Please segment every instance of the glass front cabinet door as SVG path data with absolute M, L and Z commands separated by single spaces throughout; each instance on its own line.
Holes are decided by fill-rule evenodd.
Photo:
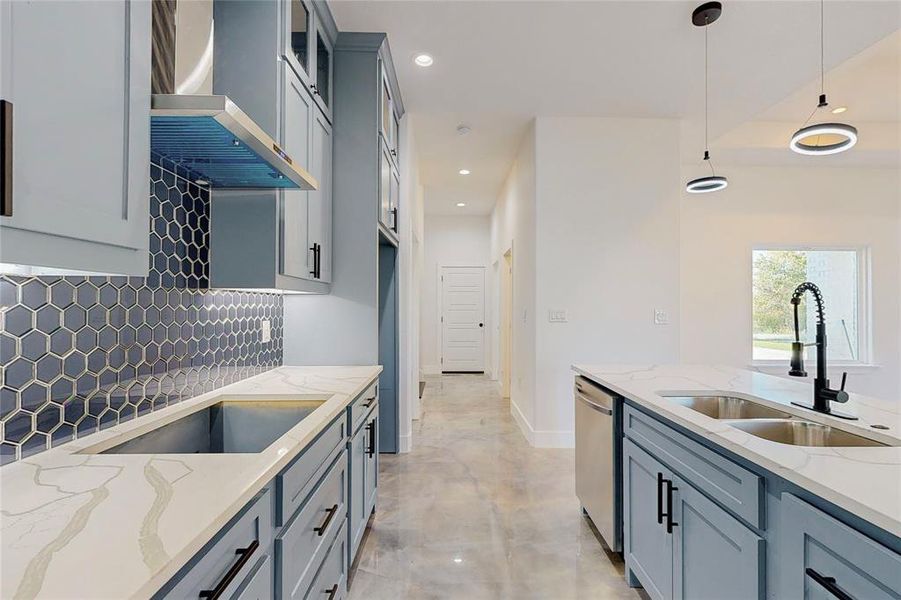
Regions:
M 333 44 L 320 20 L 312 3 L 305 0 L 283 0 L 284 6 L 285 39 L 282 54 L 284 58 L 326 115 L 331 121 L 333 67 Z

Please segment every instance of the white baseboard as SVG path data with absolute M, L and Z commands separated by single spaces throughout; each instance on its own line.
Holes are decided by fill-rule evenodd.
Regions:
M 409 453 L 412 449 L 412 435 L 408 435 L 404 436 L 399 436 L 399 444 L 398 449 L 399 453 Z
M 563 430 L 559 431 L 549 430 L 535 430 L 522 413 L 518 406 L 511 399 L 511 414 L 516 422 L 527 441 L 532 446 L 538 448 L 574 448 L 574 432 Z
M 534 430 L 531 425 L 522 413 L 517 404 L 511 400 L 510 403 L 510 412 L 525 438 L 529 444 L 534 446 L 533 439 Z

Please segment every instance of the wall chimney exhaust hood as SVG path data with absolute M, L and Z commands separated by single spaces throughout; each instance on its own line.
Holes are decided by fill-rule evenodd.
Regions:
M 153 2 L 153 49 L 151 119 L 151 150 L 153 158 L 160 162 L 169 162 L 189 172 L 195 180 L 216 189 L 291 189 L 316 190 L 319 183 L 300 165 L 296 164 L 288 154 L 244 112 L 226 96 L 212 94 L 213 50 L 214 33 L 211 0 L 180 1 L 163 0 Z

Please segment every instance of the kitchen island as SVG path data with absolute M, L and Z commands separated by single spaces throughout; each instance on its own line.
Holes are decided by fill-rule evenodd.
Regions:
M 614 365 L 602 366 L 574 365 L 572 370 L 621 399 L 625 560 L 630 583 L 643 586 L 652 597 L 806 597 L 899 598 L 901 588 L 901 413 L 897 405 L 854 394 L 842 410 L 855 413 L 860 420 L 848 421 L 795 406 L 791 402 L 811 400 L 812 385 L 732 367 L 689 365 Z M 754 419 L 722 416 L 718 419 L 690 407 L 689 398 L 734 398 L 779 414 L 781 418 L 764 420 L 774 427 L 795 420 L 817 424 L 866 438 L 847 438 L 863 444 L 795 445 L 758 437 L 746 424 Z
M 273 483 L 299 464 L 323 435 L 334 430 L 337 441 L 329 458 L 344 474 L 348 421 L 354 424 L 347 408 L 361 399 L 376 383 L 381 366 L 350 367 L 281 367 L 202 395 L 7 466 L 0 471 L 0 550 L 2 560 L 0 596 L 7 598 L 125 598 L 153 596 L 184 571 L 200 555 L 216 549 L 210 545 L 253 501 L 275 515 L 278 526 L 287 523 L 292 514 L 276 515 L 282 508 L 274 497 L 292 481 Z M 299 401 L 311 403 L 311 412 L 259 452 L 130 454 L 102 452 L 223 401 L 262 402 Z M 294 493 L 299 506 L 316 481 Z M 347 529 L 336 518 L 335 537 Z M 259 533 L 259 547 L 274 534 Z M 375 396 L 360 405 L 371 411 Z M 230 547 L 228 563 L 233 563 L 236 550 Z M 374 449 L 374 425 L 369 446 Z M 253 560 L 268 551 L 262 547 Z M 258 529 L 271 525 L 260 521 Z

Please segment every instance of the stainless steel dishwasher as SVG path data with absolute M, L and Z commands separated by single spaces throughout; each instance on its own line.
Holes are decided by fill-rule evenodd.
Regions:
M 579 376 L 575 380 L 575 466 L 576 492 L 583 510 L 590 518 L 610 549 L 617 552 L 622 551 L 622 539 L 621 482 L 618 420 L 621 406 L 617 398 L 609 394 L 586 378 Z

